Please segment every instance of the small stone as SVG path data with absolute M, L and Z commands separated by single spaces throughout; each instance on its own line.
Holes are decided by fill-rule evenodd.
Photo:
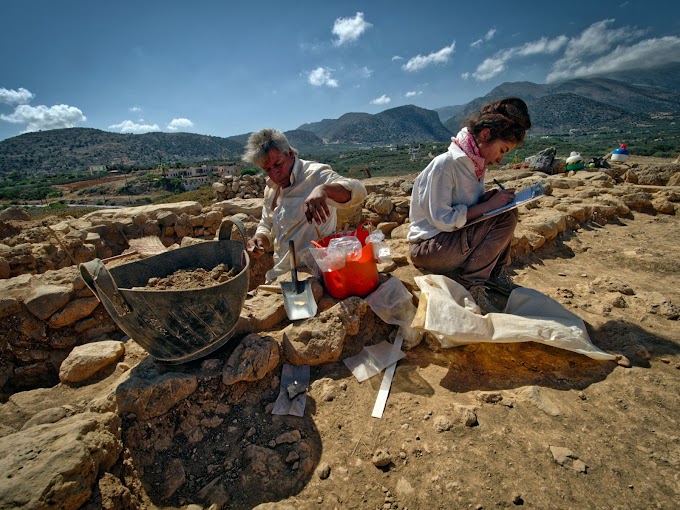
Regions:
M 629 359 L 626 357 L 622 355 L 617 355 L 616 360 L 617 364 L 621 366 L 626 368 L 630 368 L 632 365 Z
M 518 505 L 523 505 L 524 502 L 521 496 L 521 494 L 517 493 L 513 493 L 512 498 L 512 500 L 513 504 Z
M 372 461 L 375 466 L 379 468 L 385 467 L 392 463 L 392 459 L 391 455 L 386 451 L 381 449 L 377 449 L 372 458 Z
M 328 478 L 330 475 L 331 469 L 329 464 L 325 462 L 324 462 L 320 464 L 319 465 L 317 469 L 317 473 L 320 479 L 324 480 Z
M 473 411 L 469 410 L 465 413 L 464 419 L 464 423 L 466 427 L 473 427 L 478 425 L 478 422 L 476 414 Z
M 559 274 L 558 272 L 558 276 L 566 277 L 568 275 L 565 273 L 560 272 Z
M 437 432 L 442 432 L 449 431 L 453 425 L 449 419 L 445 416 L 438 416 L 434 418 L 434 427 Z

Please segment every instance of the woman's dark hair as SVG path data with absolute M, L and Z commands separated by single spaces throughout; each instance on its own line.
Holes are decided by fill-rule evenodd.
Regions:
M 527 105 L 523 100 L 513 97 L 509 97 L 484 105 L 481 110 L 473 114 L 467 118 L 465 124 L 471 134 L 476 138 L 483 129 L 488 128 L 490 132 L 490 142 L 498 139 L 510 141 L 517 143 L 522 142 L 527 130 L 531 127 L 531 123 Z

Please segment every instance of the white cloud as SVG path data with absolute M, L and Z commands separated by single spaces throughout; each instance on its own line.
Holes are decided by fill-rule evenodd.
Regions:
M 527 43 L 519 47 L 510 49 L 511 56 L 519 55 L 520 56 L 527 56 L 539 54 L 554 54 L 567 44 L 569 38 L 563 34 L 555 38 L 549 39 L 545 37 L 535 41 Z
M 449 46 L 447 46 L 437 51 L 425 56 L 419 55 L 413 57 L 405 64 L 401 67 L 406 71 L 419 71 L 432 64 L 440 64 L 448 62 L 455 49 L 455 41 Z
M 465 72 L 461 74 L 461 77 L 465 80 L 469 79 L 470 75 L 470 73 L 469 72 Z
M 668 36 L 660 38 L 656 38 L 644 40 L 630 46 L 618 46 L 608 54 L 600 57 L 589 63 L 569 68 L 558 68 L 554 66 L 552 71 L 547 77 L 548 82 L 577 77 L 591 76 L 597 74 L 634 69 L 642 69 L 656 67 L 661 65 L 680 61 L 680 37 L 674 36 Z
M 580 35 L 569 40 L 563 56 L 553 64 L 553 73 L 563 73 L 584 66 L 587 59 L 608 53 L 615 47 L 623 43 L 630 43 L 644 35 L 645 31 L 629 27 L 624 27 L 616 29 L 609 28 L 615 19 L 606 19 L 593 24 L 584 30 Z
M 403 57 L 399 56 L 400 55 L 396 55 L 394 56 L 393 56 L 391 60 L 394 61 L 398 61 L 403 60 Z
M 412 97 L 423 94 L 422 93 L 422 91 L 409 91 L 405 93 L 405 97 Z
M 338 81 L 331 77 L 331 69 L 326 68 L 322 67 L 318 67 L 318 68 L 310 72 L 308 76 L 308 81 L 311 85 L 315 86 L 319 86 L 338 87 Z
M 544 37 L 535 41 L 529 42 L 519 46 L 499 51 L 495 55 L 484 60 L 471 75 L 475 78 L 480 81 L 488 80 L 502 73 L 507 67 L 507 62 L 512 59 L 519 56 L 527 56 L 541 54 L 554 54 L 567 44 L 569 38 L 561 34 L 560 36 L 550 39 Z
M 490 79 L 498 75 L 506 69 L 506 61 L 509 59 L 504 56 L 498 56 L 485 59 L 472 74 L 475 79 L 482 81 Z
M 0 103 L 15 104 L 27 104 L 35 97 L 33 93 L 24 88 L 20 88 L 16 90 L 3 88 L 0 88 Z
M 193 122 L 188 119 L 184 118 L 174 118 L 167 126 L 167 130 L 175 131 L 186 128 L 190 128 L 194 126 Z
M 479 39 L 475 41 L 470 44 L 471 47 L 476 47 L 481 46 L 482 43 L 486 41 L 487 42 L 491 40 L 494 36 L 496 32 L 496 28 L 492 28 L 486 33 L 484 37 Z
M 391 102 L 391 98 L 384 94 L 383 95 L 377 98 L 370 101 L 371 104 L 379 105 L 383 105 L 388 104 Z
M 367 67 L 364 67 L 360 69 L 360 73 L 361 77 L 365 78 L 369 78 L 372 76 L 373 72 L 373 70 Z
M 155 124 L 138 124 L 130 120 L 126 120 L 118 124 L 111 125 L 107 128 L 111 129 L 118 130 L 122 133 L 142 133 L 160 131 L 159 125 Z
M 31 132 L 44 130 L 75 127 L 76 124 L 87 120 L 80 109 L 70 106 L 62 104 L 49 107 L 42 105 L 36 106 L 24 105 L 17 106 L 13 114 L 9 115 L 0 115 L 0 119 L 11 123 L 26 124 L 25 132 Z
M 142 108 L 138 106 L 134 106 L 130 108 L 129 107 L 129 111 L 134 113 L 143 111 L 142 110 Z
M 364 16 L 363 12 L 357 12 L 354 18 L 337 18 L 334 23 L 332 33 L 338 38 L 333 41 L 334 46 L 340 46 L 344 44 L 356 41 L 372 24 L 364 20 Z

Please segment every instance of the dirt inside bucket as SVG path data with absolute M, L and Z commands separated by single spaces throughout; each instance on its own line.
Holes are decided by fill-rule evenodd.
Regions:
M 136 287 L 136 289 L 149 288 L 160 290 L 184 290 L 205 288 L 226 282 L 237 276 L 238 272 L 235 267 L 230 268 L 223 263 L 216 266 L 211 270 L 200 268 L 179 270 L 166 277 L 161 278 L 151 277 L 145 287 Z

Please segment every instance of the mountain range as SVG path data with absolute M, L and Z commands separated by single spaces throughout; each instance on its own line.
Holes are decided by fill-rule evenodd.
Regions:
M 525 82 L 510 82 L 501 84 L 482 97 L 477 98 L 464 105 L 456 105 L 430 110 L 411 105 L 392 108 L 376 114 L 356 112 L 345 114 L 338 118 L 304 124 L 286 134 L 294 147 L 309 153 L 321 147 L 345 146 L 349 144 L 367 146 L 446 140 L 458 131 L 469 114 L 491 100 L 509 96 L 519 96 L 527 101 L 532 119 L 532 134 L 564 132 L 572 128 L 591 129 L 605 126 L 616 127 L 648 121 L 651 113 L 664 112 L 680 113 L 680 63 L 656 69 L 604 75 L 592 78 L 579 78 L 548 84 Z M 249 133 L 224 138 L 188 133 L 118 134 L 90 128 L 70 128 L 28 133 L 0 141 L 0 178 L 16 171 L 23 175 L 58 175 L 84 171 L 90 166 L 119 164 L 131 166 L 178 162 L 195 164 L 210 161 L 236 161 L 240 159 Z

